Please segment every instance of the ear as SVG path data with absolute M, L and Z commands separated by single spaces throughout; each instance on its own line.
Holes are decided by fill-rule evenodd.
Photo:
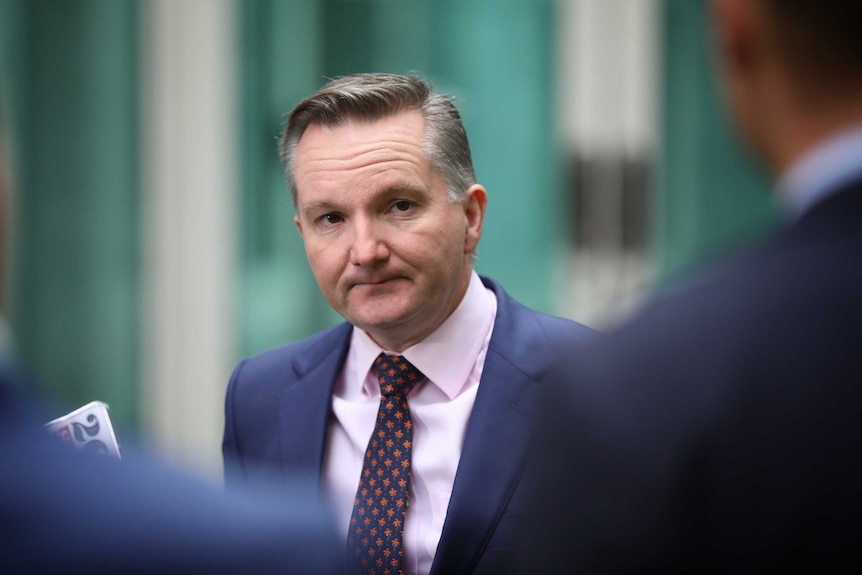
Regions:
M 749 71 L 756 62 L 758 55 L 757 48 L 760 34 L 757 29 L 757 2 L 752 0 L 711 0 L 710 9 L 717 54 L 726 74 L 732 78 Z
M 298 229 L 300 236 L 304 238 L 303 234 L 303 230 L 302 223 L 298 215 L 294 215 L 294 222 L 296 226 Z
M 481 237 L 483 226 L 485 212 L 487 204 L 487 194 L 483 186 L 475 184 L 467 189 L 462 204 L 466 216 L 467 226 L 465 232 L 465 240 L 464 253 L 469 254 L 475 251 Z

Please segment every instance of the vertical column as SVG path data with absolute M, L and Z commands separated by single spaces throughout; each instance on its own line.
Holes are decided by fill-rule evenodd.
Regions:
M 235 221 L 238 217 L 236 154 L 236 53 L 235 8 L 233 0 L 149 0 L 142 5 L 144 73 L 143 150 L 145 310 L 144 403 L 145 419 L 154 434 L 157 446 L 195 466 L 216 470 L 220 468 L 219 438 L 222 432 L 224 391 L 233 361 L 233 288 L 236 247 Z
M 601 328 L 624 317 L 638 304 L 650 282 L 653 268 L 648 244 L 653 190 L 651 185 L 655 166 L 658 121 L 659 51 L 659 3 L 655 0 L 562 0 L 564 31 L 561 57 L 562 99 L 560 109 L 565 149 L 571 176 L 568 183 L 572 219 L 574 223 L 572 272 L 562 291 L 571 316 Z

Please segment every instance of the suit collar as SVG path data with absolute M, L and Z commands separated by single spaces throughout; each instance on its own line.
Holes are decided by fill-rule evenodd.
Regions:
M 306 353 L 298 353 L 292 363 L 295 378 L 290 379 L 294 382 L 286 388 L 279 398 L 279 432 L 283 471 L 288 472 L 300 469 L 312 475 L 320 484 L 327 427 L 331 405 L 333 387 L 343 364 L 350 340 L 351 326 L 345 323 L 323 334 L 307 347 Z
M 496 304 L 495 298 L 483 284 L 476 273 L 472 271 L 469 286 L 462 300 L 449 317 L 429 335 L 425 339 L 405 350 L 402 355 L 420 370 L 451 400 L 455 398 L 462 392 L 474 369 L 478 358 L 490 335 L 495 316 Z
M 846 182 L 843 186 L 836 188 L 809 208 L 791 228 L 801 228 L 806 229 L 813 226 L 825 225 L 833 231 L 842 231 L 846 228 L 855 231 L 859 231 L 859 215 L 862 210 L 862 176 L 854 180 Z
M 469 572 L 474 569 L 512 497 L 524 468 L 531 426 L 530 411 L 538 390 L 537 379 L 542 372 L 537 356 L 547 360 L 548 349 L 543 345 L 536 345 L 541 328 L 534 314 L 510 298 L 496 282 L 483 277 L 483 283 L 495 292 L 498 304 L 494 328 L 475 403 L 465 439 L 444 527 L 430 575 Z
M 801 216 L 813 206 L 845 187 L 850 183 L 862 179 L 862 165 L 859 160 L 862 155 L 862 124 L 835 133 L 810 150 L 793 164 L 782 176 L 777 185 L 778 196 L 787 211 L 797 217 Z
M 552 346 L 552 342 L 539 320 L 540 314 L 522 305 L 507 294 L 500 284 L 490 278 L 482 277 L 483 283 L 495 293 L 498 304 L 493 333 L 489 345 L 489 352 L 494 351 L 497 357 L 510 363 L 512 368 L 530 381 L 537 381 L 544 376 L 551 362 L 551 358 L 560 352 Z

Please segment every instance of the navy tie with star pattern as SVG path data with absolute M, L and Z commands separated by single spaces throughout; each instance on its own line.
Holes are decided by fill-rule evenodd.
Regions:
M 414 387 L 424 379 L 423 374 L 406 360 L 397 355 L 389 356 L 382 353 L 375 360 L 374 366 L 381 388 L 381 399 L 375 426 L 366 451 L 348 533 L 348 551 L 355 573 L 365 575 L 403 575 L 403 549 L 402 540 L 411 471 L 412 434 L 413 426 L 406 397 Z

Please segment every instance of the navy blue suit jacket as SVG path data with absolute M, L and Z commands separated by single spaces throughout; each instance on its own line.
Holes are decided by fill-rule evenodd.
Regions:
M 555 357 L 593 332 L 577 323 L 532 311 L 510 298 L 496 282 L 483 278 L 483 283 L 497 294 L 497 313 L 475 404 L 472 412 L 446 518 L 431 573 L 438 575 L 469 573 L 496 575 L 511 568 L 519 514 L 523 514 L 526 492 L 518 485 L 524 468 L 536 395 Z M 271 473 L 309 472 L 320 478 L 334 382 L 341 370 L 349 346 L 352 326 L 345 323 L 305 340 L 242 361 L 235 370 L 227 390 L 224 447 L 227 484 L 253 484 L 261 467 Z
M 817 204 L 801 218 L 750 253 L 679 292 L 658 301 L 627 326 L 573 356 L 570 374 L 553 387 L 538 445 L 544 454 L 538 467 L 531 535 L 535 544 L 534 567 L 541 570 L 593 573 L 817 571 L 828 572 L 862 571 L 862 182 L 855 182 Z
M 0 373 L 0 546 L 0 571 L 6 574 L 44 573 L 94 575 L 174 573 L 206 575 L 260 573 L 328 574 L 341 572 L 340 550 L 327 513 L 314 501 L 314 488 L 295 481 L 277 497 L 225 496 L 219 490 L 137 457 L 127 447 L 122 461 L 77 451 L 51 437 L 42 425 L 48 419 L 23 398 L 14 379 Z

